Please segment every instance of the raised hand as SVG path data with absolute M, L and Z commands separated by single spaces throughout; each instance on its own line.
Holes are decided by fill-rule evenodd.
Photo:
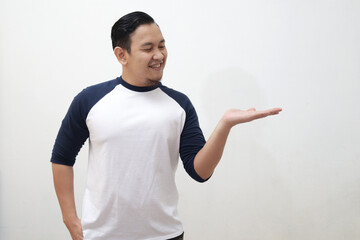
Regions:
M 283 109 L 279 108 L 274 108 L 266 110 L 263 110 L 259 111 L 254 108 L 251 108 L 247 110 L 232 109 L 227 111 L 224 115 L 222 119 L 222 120 L 226 126 L 230 127 L 230 128 L 238 124 L 253 121 L 253 120 L 262 118 L 266 117 L 270 115 L 275 115 L 279 113 Z
M 248 122 L 257 119 L 266 117 L 270 115 L 275 115 L 279 113 L 283 109 L 279 108 L 275 108 L 266 110 L 258 111 L 254 108 L 250 108 L 252 109 L 244 110 L 232 109 L 227 111 L 222 118 L 205 145 L 198 153 L 195 158 L 194 163 L 194 167 L 196 172 L 204 179 L 208 179 L 212 175 L 215 168 L 221 158 L 228 135 L 232 127 L 238 124 Z

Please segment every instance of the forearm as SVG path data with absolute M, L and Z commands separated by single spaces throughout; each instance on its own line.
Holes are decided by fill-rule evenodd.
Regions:
M 74 219 L 78 219 L 77 215 L 74 197 L 73 176 L 73 168 L 69 166 L 58 164 L 53 163 L 52 165 L 54 185 L 57 196 L 60 206 L 63 218 L 64 223 L 66 224 Z
M 222 118 L 219 122 L 212 134 L 202 149 L 199 151 L 194 160 L 194 166 L 195 170 L 200 177 L 204 179 L 208 179 L 212 174 L 217 165 L 221 159 L 226 142 L 231 128 Z
M 280 108 L 274 108 L 266 110 L 258 111 L 254 108 L 251 108 L 245 111 L 237 109 L 232 109 L 227 111 L 222 118 L 209 139 L 202 149 L 199 151 L 194 160 L 194 166 L 195 170 L 200 177 L 204 179 L 208 179 L 212 174 L 214 170 L 221 158 L 230 129 L 235 125 L 247 122 L 266 117 L 272 115 L 276 115 L 283 110 Z
M 74 195 L 73 178 L 73 168 L 69 166 L 58 164 L 52 164 L 54 183 L 56 192 L 61 209 L 64 223 L 68 229 L 73 240 L 83 240 L 83 236 L 81 222 L 77 215 L 76 210 Z

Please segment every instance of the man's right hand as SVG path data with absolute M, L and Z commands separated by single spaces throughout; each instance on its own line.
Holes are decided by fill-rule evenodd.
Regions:
M 77 216 L 74 196 L 73 179 L 73 168 L 70 166 L 59 164 L 52 163 L 52 166 L 54 182 L 56 193 L 58 198 L 62 213 L 63 220 L 70 233 L 73 240 L 83 240 L 83 235 L 81 221 Z
M 75 218 L 75 219 L 68 221 L 69 220 L 64 220 L 64 222 L 69 231 L 72 238 L 72 240 L 83 240 L 83 235 L 81 221 L 79 218 Z

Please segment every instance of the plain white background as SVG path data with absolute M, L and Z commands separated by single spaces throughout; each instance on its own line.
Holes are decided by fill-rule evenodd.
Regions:
M 203 131 L 208 138 L 224 111 L 230 108 L 246 109 L 253 107 L 260 109 L 282 106 L 283 112 L 279 115 L 238 126 L 230 134 L 223 158 L 211 180 L 204 184 L 196 183 L 187 176 L 180 164 L 178 169 L 177 180 L 180 197 L 179 209 L 183 222 L 187 240 L 258 239 L 277 240 L 281 239 L 302 240 L 351 240 L 360 239 L 360 44 L 360 2 L 356 0 L 285 0 L 161 1 L 82 0 L 76 1 L 0 0 L 0 239 L 9 240 L 71 239 L 62 221 L 60 210 L 53 188 L 50 159 L 52 147 L 60 124 L 73 97 L 86 86 L 112 79 L 121 74 L 121 67 L 112 53 L 110 34 L 111 25 L 123 15 L 136 9 L 148 12 L 159 24 L 166 39 L 169 56 L 163 80 L 163 84 L 183 92 L 189 96 L 197 110 Z M 87 145 L 80 152 L 75 168 L 76 202 L 80 212 L 87 164 Z

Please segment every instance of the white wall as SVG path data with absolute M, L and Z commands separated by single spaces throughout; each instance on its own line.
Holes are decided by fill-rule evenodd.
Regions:
M 51 166 L 49 160 L 53 144 L 61 121 L 73 97 L 86 86 L 115 78 L 121 74 L 121 67 L 112 54 L 110 35 L 111 26 L 119 17 L 133 10 L 143 10 L 153 16 L 160 25 L 167 42 L 169 57 L 163 83 L 187 94 L 196 106 L 204 133 L 208 137 L 225 110 L 234 107 L 244 109 L 254 107 L 261 109 L 280 106 L 284 109 L 280 115 L 239 126 L 232 130 L 223 158 L 212 179 L 204 185 L 193 182 L 179 165 L 177 179 L 180 195 L 180 211 L 188 240 L 251 239 L 329 240 L 360 239 L 360 43 L 360 2 L 356 0 L 315 0 L 189 1 L 109 1 L 80 1 L 0 0 L 0 239 L 57 240 L 70 239 L 64 226 L 52 183 Z M 86 146 L 79 155 L 75 168 L 76 200 L 80 210 L 86 170 L 87 152 Z

